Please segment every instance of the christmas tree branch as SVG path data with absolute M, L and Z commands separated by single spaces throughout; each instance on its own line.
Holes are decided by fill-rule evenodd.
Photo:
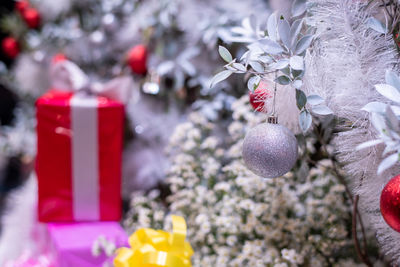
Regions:
M 364 230 L 362 230 L 363 234 L 363 238 L 365 243 L 364 246 L 364 254 L 361 250 L 359 242 L 357 235 L 357 216 L 361 220 L 361 217 L 359 216 L 358 207 L 359 195 L 356 195 L 354 199 L 353 207 L 352 228 L 353 242 L 354 240 L 355 247 L 357 254 L 357 255 L 362 262 L 368 266 L 371 267 L 373 266 L 368 257 L 366 251 L 366 243 L 365 234 Z M 362 223 L 360 220 L 361 224 L 363 224 Z

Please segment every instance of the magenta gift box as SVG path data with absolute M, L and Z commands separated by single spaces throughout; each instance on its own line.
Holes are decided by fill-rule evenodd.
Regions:
M 47 226 L 54 257 L 55 257 L 56 267 L 101 267 L 103 263 L 109 260 L 103 253 L 97 257 L 92 255 L 92 247 L 94 243 L 100 236 L 104 236 L 108 240 L 114 242 L 117 247 L 128 246 L 128 238 L 125 232 L 117 222 L 89 222 L 87 223 L 49 223 Z

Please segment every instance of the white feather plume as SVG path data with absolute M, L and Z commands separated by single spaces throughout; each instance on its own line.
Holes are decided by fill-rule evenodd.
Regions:
M 365 9 L 365 1 L 315 0 L 311 3 L 312 8 L 310 22 L 317 27 L 317 37 L 313 49 L 307 56 L 307 73 L 305 79 L 305 88 L 308 93 L 317 93 L 326 99 L 328 105 L 338 117 L 349 120 L 346 130 L 336 136 L 335 143 L 339 160 L 345 165 L 345 169 L 349 175 L 354 194 L 360 195 L 360 205 L 363 212 L 376 234 L 383 251 L 395 262 L 400 263 L 400 233 L 395 232 L 384 222 L 379 210 L 379 200 L 382 189 L 389 179 L 399 172 L 398 165 L 382 175 L 377 175 L 377 167 L 381 161 L 381 147 L 358 151 L 354 148 L 359 144 L 375 138 L 377 134 L 369 119 L 369 114 L 361 109 L 366 104 L 373 101 L 387 102 L 375 89 L 373 85 L 384 82 L 385 69 L 393 69 L 398 60 L 398 55 L 394 45 L 394 40 L 389 36 L 385 36 L 367 27 L 366 19 L 378 11 L 374 8 Z

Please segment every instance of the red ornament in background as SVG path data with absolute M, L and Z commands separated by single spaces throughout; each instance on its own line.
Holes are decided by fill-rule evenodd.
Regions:
M 22 16 L 29 28 L 35 28 L 39 27 L 40 23 L 40 17 L 39 13 L 36 9 L 32 8 L 28 8 L 23 11 Z
M 67 60 L 67 58 L 64 54 L 60 53 L 58 53 L 54 55 L 51 62 L 53 63 L 51 64 L 53 64 Z
M 16 39 L 12 37 L 6 37 L 2 42 L 2 49 L 4 54 L 8 57 L 12 59 L 13 59 L 18 56 L 19 52 L 20 52 L 18 43 Z
M 20 0 L 22 1 L 19 1 L 15 3 L 15 7 L 21 15 L 22 15 L 25 10 L 29 7 L 29 2 L 25 0 Z
M 137 45 L 132 48 L 129 50 L 127 58 L 127 62 L 133 72 L 139 74 L 145 74 L 147 71 L 147 49 L 145 45 Z
M 266 103 L 265 103 L 268 98 L 272 98 L 271 85 L 271 84 L 264 80 L 261 80 L 258 86 L 254 91 L 255 92 L 249 92 L 249 99 L 250 103 L 254 109 L 255 111 L 262 112 L 266 113 L 267 111 Z
M 400 47 L 400 41 L 399 34 L 398 32 L 395 36 L 395 41 L 398 47 Z
M 383 217 L 387 224 L 396 231 L 400 233 L 400 175 L 397 175 L 388 182 L 384 188 L 381 194 L 380 203 L 380 210 Z

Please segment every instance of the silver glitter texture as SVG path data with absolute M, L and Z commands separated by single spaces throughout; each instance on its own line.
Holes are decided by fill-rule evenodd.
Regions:
M 244 140 L 242 153 L 244 161 L 248 169 L 259 176 L 266 178 L 273 178 L 281 176 L 291 170 L 297 160 L 298 152 L 298 146 L 296 138 L 292 132 L 287 128 L 278 124 L 264 123 L 255 127 L 248 132 Z

